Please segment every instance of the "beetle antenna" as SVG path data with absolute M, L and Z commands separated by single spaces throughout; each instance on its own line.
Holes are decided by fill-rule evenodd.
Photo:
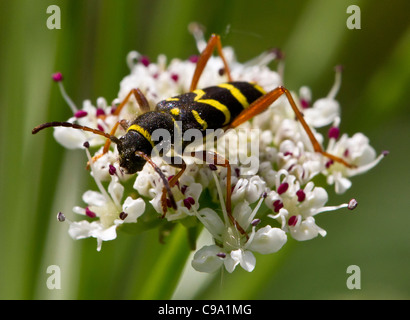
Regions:
M 74 123 L 66 122 L 48 122 L 50 123 L 45 123 L 40 125 L 36 127 L 32 130 L 32 134 L 36 134 L 38 132 L 46 128 L 53 127 L 69 127 L 75 129 L 91 132 L 95 134 L 103 136 L 108 139 L 117 144 L 117 145 L 121 144 L 121 141 L 116 137 L 99 130 L 84 126 L 79 125 Z

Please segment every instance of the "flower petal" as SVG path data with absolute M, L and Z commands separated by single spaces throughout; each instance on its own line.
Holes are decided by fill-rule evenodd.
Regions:
M 137 222 L 137 218 L 139 217 L 144 213 L 145 209 L 145 202 L 140 198 L 134 200 L 133 198 L 129 197 L 127 197 L 123 205 L 123 211 L 128 214 L 126 218 L 124 220 L 125 223 Z
M 336 100 L 327 98 L 323 98 L 316 101 L 315 102 L 312 107 L 304 110 L 304 117 L 309 124 L 314 127 L 322 127 L 332 123 L 335 119 L 335 118 L 339 116 L 340 112 L 340 108 L 339 104 Z
M 240 264 L 243 269 L 249 272 L 253 271 L 254 268 L 256 264 L 256 260 L 252 252 L 248 251 L 244 251 L 243 249 L 239 249 L 231 251 L 230 255 L 226 257 L 225 262 L 225 268 L 226 268 L 228 272 L 232 273 L 237 265 Z
M 191 263 L 194 269 L 200 272 L 205 272 L 209 273 L 217 271 L 223 264 L 223 259 L 217 256 L 221 251 L 221 248 L 215 245 L 211 245 L 209 246 L 205 246 L 198 250 L 194 255 L 193 259 Z
M 104 228 L 100 222 L 95 221 L 91 222 L 91 223 L 85 220 L 80 221 L 71 223 L 68 231 L 70 236 L 75 240 L 82 239 L 90 237 L 93 237 L 97 239 L 97 251 L 101 250 L 102 241 L 107 241 L 115 239 L 117 235 L 116 230 L 117 224 L 114 224 L 108 228 Z
M 248 247 L 249 250 L 255 251 L 262 254 L 268 254 L 273 253 L 279 251 L 282 247 L 287 241 L 287 237 L 285 232 L 278 228 L 273 228 L 268 225 L 257 231 L 251 243 Z
M 81 239 L 87 238 L 91 236 L 91 231 L 95 228 L 96 228 L 95 222 L 91 223 L 85 220 L 81 220 L 83 221 L 74 222 L 70 223 L 69 229 L 68 232 L 71 237 L 76 240 Z
M 116 204 L 120 202 L 124 192 L 124 186 L 118 182 L 118 177 L 114 176 L 112 176 L 112 179 L 108 187 L 108 190 L 112 198 Z
M 315 219 L 312 217 L 308 217 L 308 218 L 304 220 L 300 223 L 297 223 L 295 227 L 289 227 L 290 231 L 290 233 L 294 239 L 298 240 L 299 241 L 304 241 L 312 239 L 316 237 L 320 234 L 322 237 L 326 236 L 326 231 L 315 224 Z
M 95 206 L 100 207 L 105 205 L 107 201 L 106 200 L 104 196 L 101 193 L 94 191 L 89 190 L 85 192 L 82 197 L 83 201 L 89 205 L 90 206 Z
M 59 143 L 64 147 L 68 149 L 80 149 L 84 148 L 83 145 L 86 140 L 87 142 L 87 137 L 85 133 L 82 131 L 78 130 L 74 130 L 71 128 L 59 127 L 55 127 L 54 130 L 54 137 L 58 143 Z
M 217 213 L 213 210 L 209 208 L 205 208 L 201 210 L 198 213 L 201 218 L 201 220 L 204 225 L 208 230 L 214 237 L 220 237 L 224 231 L 225 230 L 225 226 L 222 220 Z

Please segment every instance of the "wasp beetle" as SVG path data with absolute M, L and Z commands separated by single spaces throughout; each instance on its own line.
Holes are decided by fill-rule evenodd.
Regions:
M 33 135 L 44 128 L 62 126 L 91 132 L 108 138 L 102 152 L 107 154 L 111 141 L 117 145 L 120 167 L 127 173 L 132 174 L 141 170 L 147 161 L 160 176 L 164 184 L 161 202 L 164 218 L 169 202 L 174 209 L 178 209 L 170 189 L 176 184 L 186 168 L 186 164 L 183 160 L 180 165 L 170 164 L 181 169 L 175 176 L 168 180 L 160 169 L 151 159 L 151 154 L 153 150 L 160 141 L 153 141 L 151 135 L 157 129 L 161 128 L 167 130 L 172 134 L 176 121 L 183 126 L 179 129 L 182 133 L 191 128 L 200 130 L 204 137 L 207 133 L 207 129 L 224 129 L 235 128 L 265 110 L 282 95 L 286 96 L 298 120 L 306 131 L 315 151 L 332 160 L 343 164 L 348 167 L 353 166 L 340 158 L 325 152 L 320 145 L 289 92 L 285 87 L 281 86 L 267 92 L 255 83 L 233 81 L 229 67 L 222 51 L 220 36 L 213 34 L 198 59 L 196 67 L 191 83 L 190 92 L 186 93 L 160 101 L 152 111 L 143 93 L 138 89 L 131 90 L 126 97 L 116 109 L 115 114 L 119 115 L 121 110 L 133 95 L 136 99 L 142 112 L 126 128 L 126 134 L 119 138 L 114 135 L 119 124 L 125 125 L 120 121 L 114 126 L 110 134 L 95 129 L 66 122 L 51 122 L 40 125 L 33 129 Z M 228 82 L 201 89 L 197 89 L 198 82 L 205 67 L 215 48 L 223 62 Z M 231 167 L 229 161 L 213 151 L 192 152 L 191 156 L 199 158 L 209 164 L 221 166 L 227 168 L 226 212 L 232 223 L 241 233 L 246 234 L 233 217 L 231 206 Z M 167 205 L 167 193 L 169 201 Z

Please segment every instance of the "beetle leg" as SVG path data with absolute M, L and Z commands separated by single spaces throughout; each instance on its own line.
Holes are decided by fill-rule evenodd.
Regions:
M 280 86 L 275 89 L 269 92 L 262 96 L 252 103 L 249 107 L 244 110 L 229 124 L 227 128 L 232 128 L 236 127 L 245 122 L 264 111 L 274 102 L 281 96 L 285 94 L 298 120 L 301 124 L 309 138 L 313 146 L 314 151 L 319 153 L 326 157 L 327 157 L 334 161 L 341 163 L 347 167 L 350 168 L 356 167 L 353 165 L 348 163 L 343 159 L 339 157 L 335 156 L 324 151 L 320 144 L 317 140 L 309 126 L 306 122 L 301 112 L 294 101 L 290 93 L 287 89 L 282 86 Z
M 168 164 L 174 167 L 180 168 L 181 170 L 168 181 L 169 185 L 170 188 L 174 187 L 179 180 L 179 179 L 182 175 L 186 169 L 186 164 L 183 159 L 178 157 L 181 161 L 181 164 L 177 164 L 173 162 L 176 162 L 172 160 L 176 158 L 177 157 L 171 157 L 171 163 Z M 166 218 L 165 217 L 167 210 L 167 190 L 164 185 L 164 187 L 162 191 L 161 202 L 163 210 L 163 213 L 162 218 Z
M 134 95 L 142 113 L 146 113 L 146 112 L 150 111 L 150 107 L 148 101 L 143 93 L 137 88 L 138 89 L 132 89 L 127 95 L 117 108 L 115 110 L 113 114 L 115 115 L 119 115 L 119 114 L 123 108 L 128 102 L 132 95 Z
M 217 153 L 212 151 L 207 151 L 203 151 L 191 152 L 190 155 L 199 159 L 203 161 L 208 164 L 212 164 L 216 166 L 221 166 L 227 168 L 226 196 L 226 203 L 225 205 L 228 217 L 231 222 L 237 229 L 240 233 L 246 235 L 247 239 L 249 239 L 249 237 L 245 230 L 243 229 L 233 216 L 232 212 L 231 199 L 231 168 L 230 164 L 228 160 Z
M 228 77 L 228 81 L 232 81 L 230 70 L 222 50 L 221 40 L 219 35 L 212 34 L 208 42 L 206 48 L 202 52 L 199 57 L 193 77 L 191 82 L 190 91 L 194 91 L 197 87 L 198 82 L 209 59 L 212 55 L 215 48 L 216 47 L 218 54 L 221 58 L 223 62 L 224 66 L 224 70 Z

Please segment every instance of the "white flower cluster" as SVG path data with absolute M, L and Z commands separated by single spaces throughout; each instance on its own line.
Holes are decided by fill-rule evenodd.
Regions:
M 350 177 L 367 171 L 376 165 L 385 154 L 377 157 L 367 138 L 361 132 L 352 136 L 340 135 L 340 107 L 335 98 L 341 84 L 341 71 L 338 67 L 336 71 L 336 80 L 327 97 L 312 102 L 312 95 L 308 87 L 301 87 L 299 94 L 292 93 L 318 141 L 322 144 L 327 140 L 325 151 L 343 159 L 353 167 L 348 167 L 314 152 L 310 141 L 285 98 L 280 98 L 266 111 L 238 128 L 253 135 L 257 132 L 259 144 L 259 166 L 257 172 L 250 172 L 246 163 L 239 162 L 232 166 L 232 215 L 245 232 L 239 232 L 226 212 L 225 197 L 227 169 L 205 164 L 188 163 L 186 170 L 172 190 L 177 206 L 176 210 L 170 206 L 165 217 L 168 221 L 181 221 L 189 217 L 204 226 L 212 236 L 213 242 L 201 248 L 195 254 L 191 265 L 200 272 L 212 272 L 224 266 L 228 272 L 233 272 L 237 265 L 248 271 L 252 271 L 256 263 L 254 252 L 265 254 L 277 252 L 286 243 L 288 235 L 299 241 L 309 240 L 319 235 L 325 236 L 327 232 L 316 224 L 315 216 L 323 212 L 343 208 L 353 209 L 357 204 L 355 200 L 336 206 L 326 206 L 329 193 L 321 186 L 316 186 L 311 180 L 318 175 L 324 175 L 328 185 L 334 185 L 336 193 L 344 193 L 351 185 Z M 102 154 L 102 146 L 107 141 L 103 137 L 87 132 L 60 127 L 54 133 L 56 140 L 67 148 L 84 148 L 84 141 L 92 173 L 100 192 L 88 191 L 83 194 L 84 207 L 74 207 L 73 212 L 87 216 L 86 220 L 76 222 L 70 221 L 69 234 L 75 239 L 93 237 L 97 239 L 99 251 L 103 241 L 116 239 L 116 229 L 125 223 L 135 223 L 150 204 L 162 216 L 161 198 L 164 183 L 149 163 L 135 175 L 125 175 L 118 163 L 118 151 L 114 146 L 94 163 L 87 147 L 101 147 L 94 156 Z M 111 106 L 101 97 L 95 106 L 86 100 L 80 110 L 69 101 L 75 115 L 67 121 L 109 132 L 120 119 L 132 120 L 141 112 L 133 98 L 118 116 L 114 112 L 118 103 L 124 99 L 131 89 L 138 88 L 143 92 L 152 108 L 159 101 L 188 91 L 198 56 L 191 56 L 188 60 L 173 59 L 168 64 L 163 54 L 154 62 L 136 52 L 132 52 L 126 57 L 131 73 L 121 81 L 118 97 Z M 270 70 L 268 64 L 278 56 L 278 51 L 268 51 L 244 64 L 237 62 L 232 48 L 224 48 L 224 53 L 230 67 L 233 79 L 259 83 L 267 92 L 282 84 L 281 73 Z M 226 75 L 219 71 L 224 66 L 220 57 L 211 57 L 199 82 L 199 87 L 205 87 L 228 81 Z M 152 159 L 169 179 L 179 171 L 166 164 L 159 158 Z M 231 146 L 228 153 L 250 152 L 251 145 Z M 196 30 L 197 49 L 202 50 L 205 44 L 202 34 Z M 324 126 L 331 126 L 326 137 L 314 129 Z M 124 184 L 131 185 L 133 192 L 124 195 Z M 226 145 L 222 144 L 217 147 L 217 152 L 226 153 Z M 55 74 L 54 79 L 62 87 L 60 74 Z M 120 136 L 125 132 L 120 126 L 115 135 Z M 283 68 L 283 61 L 279 60 L 279 69 Z M 60 213 L 59 220 L 68 220 Z

